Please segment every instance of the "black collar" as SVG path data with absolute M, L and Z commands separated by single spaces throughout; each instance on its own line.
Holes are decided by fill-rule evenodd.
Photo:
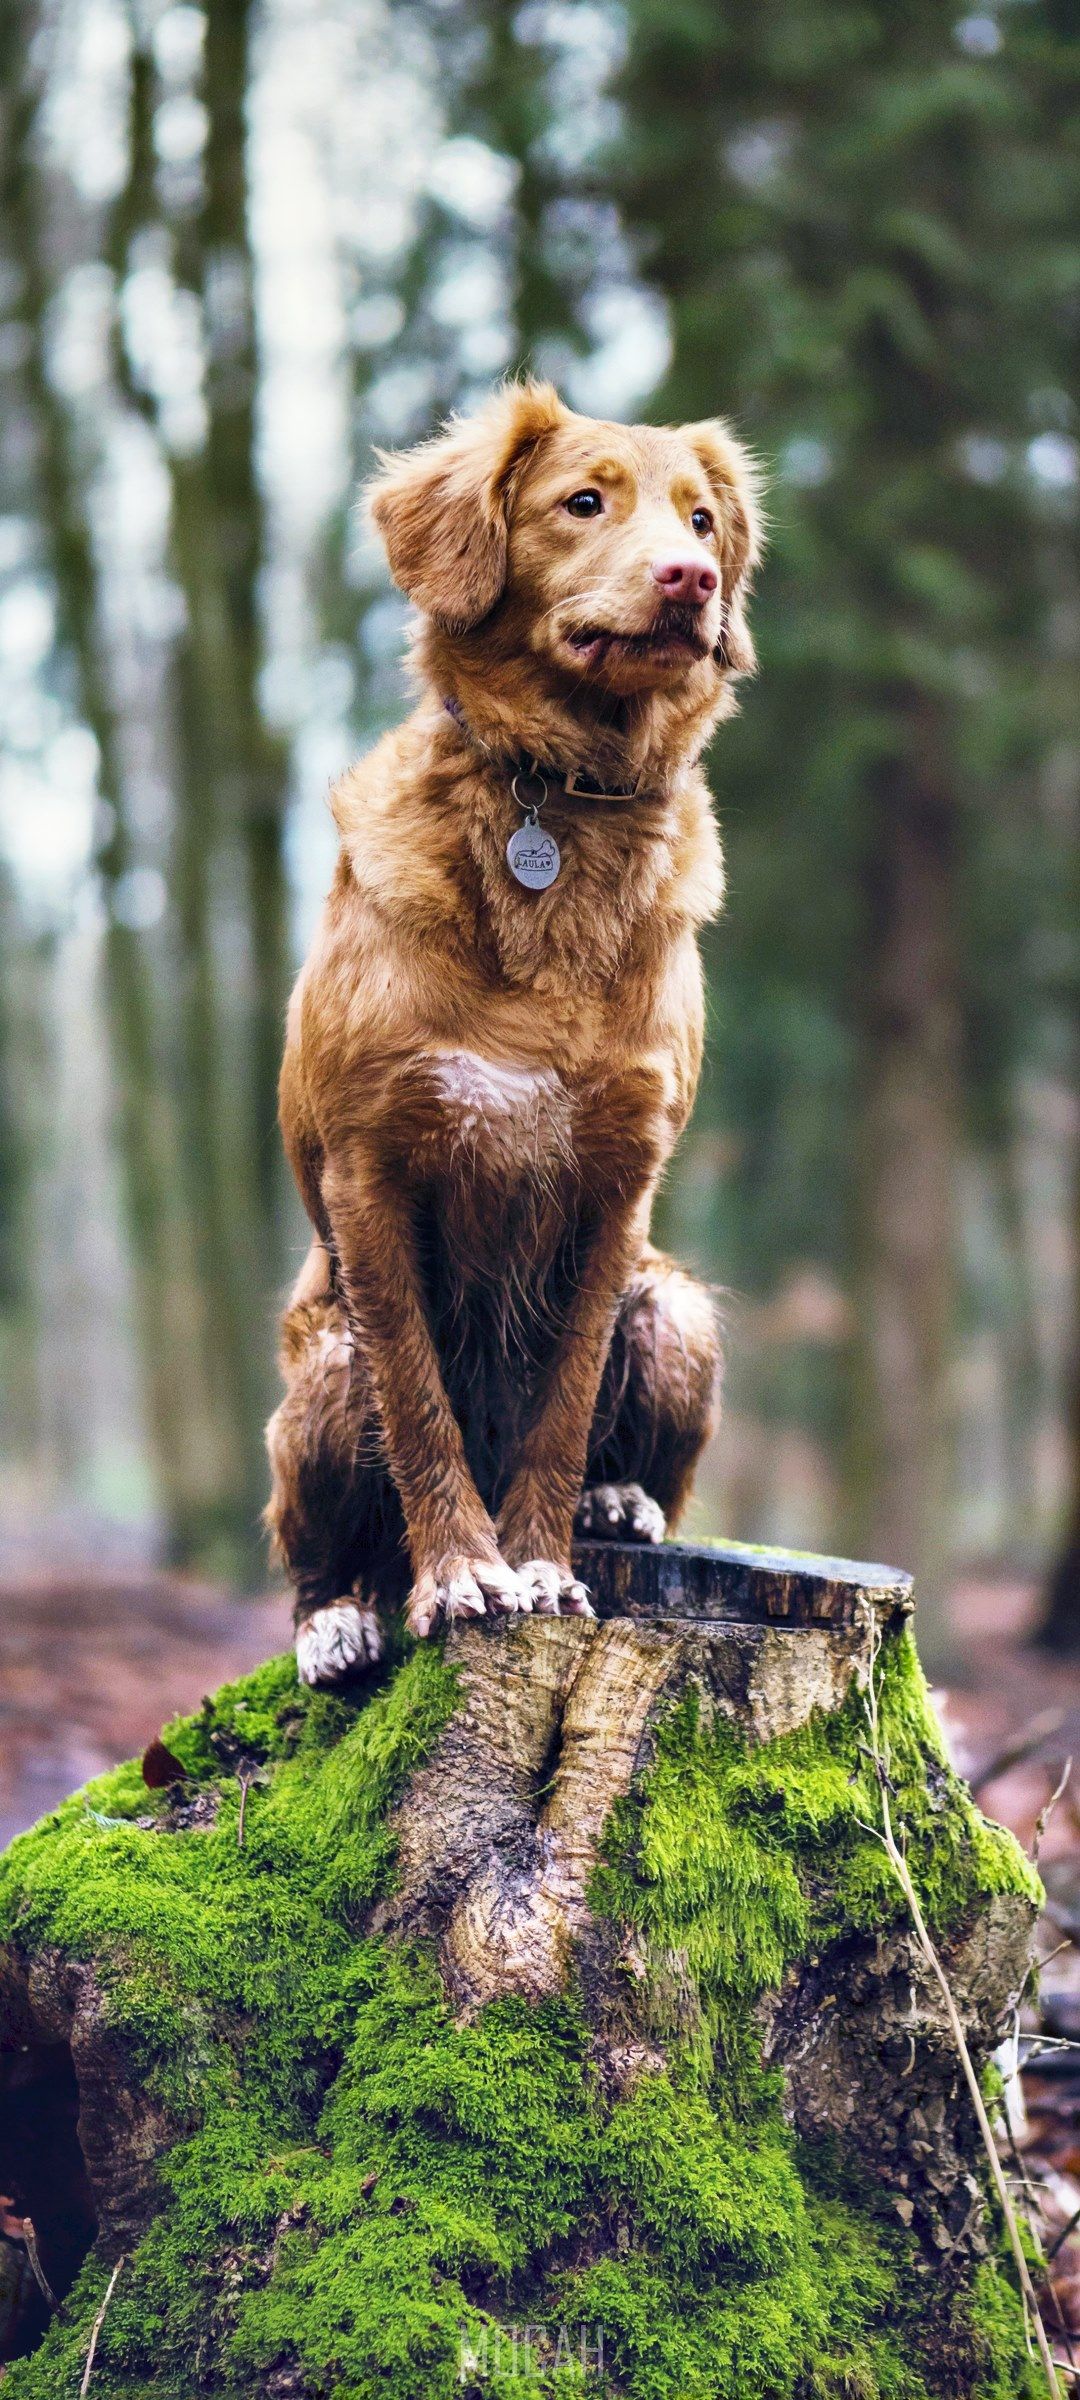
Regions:
M 471 728 L 458 702 L 452 696 L 444 696 L 443 706 L 478 751 L 499 765 L 513 787 L 520 783 L 532 782 L 561 791 L 569 797 L 628 800 L 638 796 L 641 786 L 640 776 L 631 786 L 619 788 L 606 787 L 600 779 L 578 766 L 568 769 L 539 759 L 532 753 L 496 754 Z M 529 805 L 522 795 L 520 805 Z

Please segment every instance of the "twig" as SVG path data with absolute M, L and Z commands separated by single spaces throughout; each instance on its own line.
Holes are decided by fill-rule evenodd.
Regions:
M 1074 2213 L 1055 2237 L 1052 2243 L 1046 2250 L 1046 2264 L 1052 2263 L 1065 2243 L 1080 2223 L 1080 2206 Z
M 55 2313 L 60 2304 L 49 2283 L 40 2260 L 35 2228 L 29 2215 L 23 2218 L 23 2235 L 29 2263 L 35 2280 L 49 2308 Z
M 1072 1773 L 1073 1761 L 1071 1755 L 1066 1761 L 1058 1783 L 1048 1798 L 1036 1821 L 1030 1854 L 1034 1863 L 1037 1863 L 1043 1838 L 1054 1810 L 1065 1791 Z
M 242 1774 L 239 1778 L 240 1790 L 240 1803 L 237 1828 L 237 1848 L 242 1850 L 244 1843 L 245 1819 L 247 1797 L 250 1784 L 250 1778 Z
M 865 1704 L 870 1736 L 870 1753 L 875 1769 L 881 1808 L 881 1828 L 874 1830 L 885 1851 L 906 1900 L 918 1943 L 939 1987 L 949 2026 L 973 2105 L 994 2189 L 1002 2212 L 1024 2303 L 1030 2312 L 1037 2346 L 1052 2400 L 1060 2400 L 1060 2383 L 1026 2259 L 1019 2223 L 1000 2160 L 992 2128 L 962 2023 L 942 1962 L 928 1930 L 904 1851 L 894 1833 L 890 1800 L 889 1756 L 881 1737 L 876 1673 L 881 1640 L 878 1619 L 871 1609 L 869 1666 Z
M 1066 2319 L 1059 2294 L 1053 2283 L 1048 2282 L 1047 2295 L 1058 2318 L 1058 2328 L 1055 2337 L 1063 2344 L 1067 2354 L 1071 2372 L 1075 2379 L 1080 2371 L 1077 2366 L 1075 2349 L 1071 2331 Z M 1057 2362 L 1060 2371 L 1061 2362 Z
M 1006 2080 L 1007 2089 L 1015 2084 L 1021 2090 L 1021 2105 L 1023 2106 L 1021 2072 L 1026 2060 L 1021 2060 L 1020 2051 L 1024 2037 L 1020 2032 L 1020 2017 L 1028 1987 L 1034 1976 L 1041 1976 L 1047 1967 L 1064 1952 L 1076 1946 L 1071 1935 L 1066 1935 L 1042 1959 L 1033 1952 L 1018 1991 L 1013 2016 L 1016 2057 L 1012 2072 Z
M 1041 2213 L 1037 2191 L 1030 2178 L 1016 2142 L 1006 2114 L 1004 2119 L 1005 2133 L 1016 2174 L 1017 2183 L 1024 2196 L 1029 2227 L 1034 2240 L 1038 2243 L 1038 2223 Z
M 86 2400 L 100 2334 L 115 2286 L 125 2261 L 123 2255 L 115 2265 L 100 2308 L 93 2326 L 88 2354 L 80 2387 L 79 2400 Z
M 1072 1935 L 1066 1934 L 1044 1957 L 1033 1957 L 1025 1975 L 1024 1983 L 1021 1987 L 1021 1998 L 1032 1975 L 1037 1972 L 1041 1975 L 1047 1966 L 1067 1950 L 1076 1946 Z M 1050 1912 L 1048 1907 L 1044 1912 L 1048 1917 Z

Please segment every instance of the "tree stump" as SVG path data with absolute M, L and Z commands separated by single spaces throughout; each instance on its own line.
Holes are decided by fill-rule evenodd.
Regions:
M 894 1812 L 976 2056 L 988 2060 L 1026 1977 L 1037 1884 L 1009 1836 L 985 1823 L 945 1761 L 914 1654 L 909 1580 L 884 1569 L 731 1547 L 593 1545 L 579 1552 L 598 1618 L 457 1627 L 341 1696 L 298 1690 L 291 1660 L 276 1660 L 164 1732 L 176 1781 L 152 1792 L 132 1765 L 77 1794 L 0 1862 L 0 2189 L 31 2226 L 50 2305 L 12 2239 L 0 2245 L 0 2340 L 6 2400 L 75 2400 L 93 2343 L 90 2391 L 102 2400 L 347 2400 L 624 2395 L 632 2400 L 1002 2400 L 1038 2390 L 987 2200 L 976 2132 L 940 1999 L 879 1840 L 877 1774 L 867 1754 L 866 1682 L 874 1652 Z

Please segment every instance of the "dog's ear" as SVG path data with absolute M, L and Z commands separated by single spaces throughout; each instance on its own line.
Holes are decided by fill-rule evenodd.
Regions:
M 474 418 L 455 420 L 435 439 L 399 455 L 380 455 L 381 472 L 368 490 L 369 510 L 383 539 L 394 579 L 414 604 L 447 632 L 461 632 L 481 623 L 502 596 L 506 581 L 509 510 L 515 483 L 535 444 L 569 416 L 551 385 L 529 382 L 507 385 Z
M 757 661 L 745 614 L 750 576 L 762 552 L 761 475 L 754 459 L 720 420 L 708 420 L 683 427 L 681 432 L 701 461 L 717 503 L 724 617 L 723 628 L 715 653 L 718 663 L 734 673 L 752 673 Z

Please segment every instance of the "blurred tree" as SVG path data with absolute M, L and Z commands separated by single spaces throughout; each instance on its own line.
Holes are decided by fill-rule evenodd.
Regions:
M 46 347 L 56 282 L 36 135 L 42 96 L 33 77 L 34 11 L 11 6 L 0 22 L 0 81 L 7 113 L 0 192 L 0 232 L 24 338 L 20 352 L 36 444 L 27 463 L 29 511 L 42 527 L 56 595 L 59 642 L 74 675 L 76 705 L 96 739 L 101 799 L 93 860 L 104 909 L 104 982 L 112 1046 L 119 1149 L 154 1461 L 170 1540 L 180 1552 L 197 1542 L 207 1496 L 187 1307 L 177 1285 L 176 1158 L 155 1040 L 151 968 L 124 904 L 124 887 L 135 859 L 117 717 L 109 684 L 95 554 L 86 511 L 88 461 L 79 455 L 69 415 L 50 373 Z
M 1080 384 L 1080 311 L 1076 302 L 1080 269 L 1080 9 L 1074 0 L 1039 0 L 1024 27 L 1032 71 L 1037 77 L 1046 146 L 1064 191 L 1065 240 L 1043 241 L 1038 258 L 1038 292 L 1052 344 L 1049 400 L 1056 419 L 1056 451 L 1061 476 L 1058 503 L 1047 529 L 1048 579 L 1053 598 L 1042 764 L 1049 814 L 1057 836 L 1057 884 L 1044 918 L 1050 942 L 1049 1001 L 1067 1051 L 1065 1070 L 1080 1108 L 1080 696 L 1080 491 L 1077 478 L 1077 395 Z M 1066 1401 L 1069 1479 L 1063 1539 L 1049 1578 L 1040 1639 L 1047 1647 L 1074 1655 L 1080 1652 L 1080 1140 L 1074 1142 L 1072 1212 L 1072 1369 Z
M 251 0 L 218 0 L 208 8 L 204 84 L 207 112 L 204 204 L 200 213 L 197 270 L 206 353 L 207 469 L 227 638 L 228 675 L 218 693 L 219 783 L 238 825 L 245 873 L 251 956 L 249 1055 L 250 1105 L 245 1131 L 258 1205 L 258 1237 L 264 1251 L 259 1289 L 283 1271 L 285 1255 L 284 1161 L 277 1131 L 277 1089 L 292 968 L 284 826 L 288 789 L 288 748 L 264 723 L 258 686 L 264 648 L 258 588 L 267 553 L 266 511 L 257 463 L 259 365 L 247 166 L 247 116 L 253 10 Z
M 14 977 L 11 970 L 17 937 L 16 914 L 8 875 L 0 870 L 0 952 L 8 966 L 8 976 L 0 986 L 0 1328 L 11 1318 L 26 1295 L 26 1280 L 21 1262 L 22 1211 L 26 1177 L 26 1165 L 16 1085 L 19 1064 L 14 1021 Z
M 1021 672 L 1041 615 L 1032 494 L 1019 457 L 1041 361 L 1021 299 L 1035 220 L 1046 223 L 1040 125 L 1030 86 L 995 19 L 962 20 L 935 0 L 868 10 L 798 0 L 758 15 L 690 1 L 678 10 L 633 0 L 623 193 L 648 273 L 670 298 L 676 354 L 657 406 L 675 416 L 729 411 L 773 466 L 773 554 L 755 615 L 769 690 L 719 756 L 735 886 L 731 925 L 716 954 L 722 1054 L 713 1105 L 746 1128 L 741 1213 L 752 1224 L 761 1141 L 771 1139 L 786 1171 L 786 1205 L 802 1250 L 840 1271 L 855 1295 L 847 1393 L 848 1539 L 914 1565 L 928 1600 L 941 1590 L 949 1492 L 948 1379 L 958 1304 L 955 1227 L 958 1156 L 966 1131 L 961 953 L 965 881 L 1022 734 Z M 744 1015 L 739 997 L 760 974 L 767 1003 Z M 784 1143 L 785 1110 L 799 1112 L 796 1139 Z
M 558 153 L 559 99 L 557 81 L 562 42 L 574 36 L 555 11 L 493 9 L 489 0 L 460 0 L 449 9 L 436 0 L 417 0 L 410 19 L 424 37 L 442 117 L 444 173 L 417 193 L 410 237 L 403 251 L 364 281 L 360 321 L 377 327 L 372 348 L 361 335 L 353 349 L 354 477 L 330 531 L 322 574 L 322 623 L 328 638 L 363 644 L 364 615 L 384 590 L 384 568 L 378 556 L 360 570 L 351 558 L 353 496 L 371 470 L 373 442 L 387 439 L 387 427 L 371 404 L 388 385 L 395 395 L 394 444 L 422 438 L 454 411 L 480 396 L 501 372 L 552 371 L 588 345 L 576 308 L 587 273 L 588 243 L 569 244 L 558 216 L 576 181 Z M 362 678 L 357 730 L 367 735 L 401 704 L 397 657 L 388 675 L 375 663 Z M 380 326 L 386 310 L 401 328 L 387 341 Z
M 1080 1367 L 1075 1367 L 1068 1399 L 1068 1430 L 1071 1482 L 1064 1539 L 1052 1569 L 1047 1590 L 1045 1612 L 1038 1632 L 1044 1647 L 1073 1657 L 1080 1652 Z M 1080 1205 L 1073 1237 L 1080 1252 Z
M 132 24 L 127 181 L 115 207 L 110 247 L 120 293 L 118 325 L 124 325 L 123 288 L 156 228 L 171 228 L 178 299 L 187 301 L 201 336 L 204 418 L 198 434 L 165 426 L 150 377 L 117 345 L 126 390 L 157 430 L 171 483 L 170 556 L 184 608 L 175 648 L 173 734 L 177 795 L 172 883 L 180 950 L 181 997 L 177 1069 L 185 1175 L 204 1295 L 208 1374 L 222 1447 L 218 1531 L 243 1565 L 257 1565 L 257 1528 L 265 1481 L 262 1429 L 270 1396 L 270 1326 L 284 1263 L 284 1192 L 276 1118 L 276 1089 L 290 968 L 283 824 L 287 785 L 286 749 L 262 723 L 257 688 L 261 649 L 257 583 L 264 553 L 263 503 L 255 463 L 257 366 L 245 158 L 249 9 L 219 0 L 208 10 L 201 79 L 208 128 L 200 170 L 167 205 L 154 172 L 155 65 L 140 19 Z M 236 1010 L 237 954 L 243 962 Z

